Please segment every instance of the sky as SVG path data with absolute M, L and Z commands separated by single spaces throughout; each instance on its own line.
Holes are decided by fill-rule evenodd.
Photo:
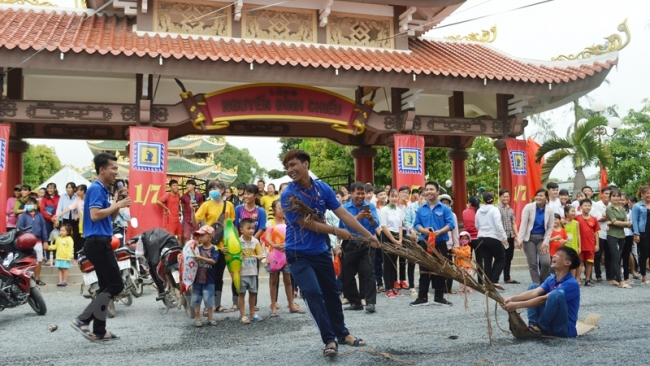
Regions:
M 605 83 L 581 101 L 581 105 L 588 106 L 595 101 L 601 101 L 607 105 L 617 105 L 619 115 L 625 115 L 631 109 L 641 109 L 643 98 L 650 98 L 650 73 L 647 68 L 647 60 L 650 53 L 650 0 L 555 0 L 520 10 L 512 9 L 544 0 L 468 0 L 465 4 L 438 26 L 427 33 L 427 37 L 443 37 L 449 35 L 463 35 L 497 26 L 498 36 L 492 46 L 518 58 L 547 60 L 559 54 L 577 53 L 587 46 L 604 43 L 604 37 L 617 33 L 617 26 L 627 18 L 631 35 L 631 43 L 619 53 L 619 65 L 610 72 Z M 280 146 L 277 138 L 232 137 L 226 136 L 227 141 L 238 148 L 248 148 L 261 167 L 268 169 L 282 169 L 278 157 Z M 54 147 L 62 164 L 71 164 L 77 167 L 89 166 L 93 157 L 84 141 L 42 139 L 29 141 Z M 573 123 L 572 111 L 566 106 L 545 114 L 553 123 L 557 134 L 564 135 L 567 123 Z M 568 162 L 557 167 L 551 176 L 563 179 L 573 174 L 571 166 Z M 530 123 L 524 132 L 529 136 L 535 132 L 536 127 Z M 597 172 L 596 168 L 586 169 L 587 175 Z M 475 20 L 471 19 L 492 14 L 486 18 Z M 468 21 L 462 24 L 453 23 Z

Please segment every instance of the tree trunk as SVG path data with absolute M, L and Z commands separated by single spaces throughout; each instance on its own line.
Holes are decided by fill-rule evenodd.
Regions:
M 576 172 L 574 180 L 573 193 L 574 198 L 575 198 L 577 194 L 581 189 L 587 185 L 586 178 L 583 171 L 581 167 L 577 167 L 579 168 L 576 168 Z

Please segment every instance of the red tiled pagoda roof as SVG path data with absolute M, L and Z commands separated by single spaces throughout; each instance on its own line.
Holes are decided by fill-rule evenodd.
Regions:
M 244 41 L 236 39 L 213 37 L 197 37 L 139 32 L 134 31 L 135 19 L 116 15 L 92 15 L 81 26 L 74 28 L 86 15 L 82 13 L 73 13 L 15 8 L 11 9 L 0 9 L 0 48 L 29 50 L 37 50 L 46 45 L 48 51 L 93 53 L 145 57 L 181 58 L 230 62 L 262 63 L 320 68 L 337 68 L 360 70 L 439 75 L 468 78 L 483 78 L 534 83 L 563 83 L 585 78 L 617 64 L 617 54 L 613 53 L 610 60 L 602 57 L 597 60 L 566 63 L 538 62 L 515 59 L 483 44 L 441 40 L 409 39 L 410 52 L 317 44 L 290 43 L 269 41 Z

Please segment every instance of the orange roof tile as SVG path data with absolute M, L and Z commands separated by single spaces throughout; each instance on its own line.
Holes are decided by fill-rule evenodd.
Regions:
M 320 68 L 338 68 L 358 70 L 440 75 L 458 77 L 482 78 L 537 83 L 563 83 L 585 78 L 617 64 L 617 54 L 608 55 L 612 60 L 602 57 L 592 61 L 586 60 L 567 63 L 538 62 L 515 59 L 484 44 L 441 40 L 409 39 L 410 52 L 313 44 L 288 43 L 268 41 L 246 41 L 213 37 L 207 38 L 165 34 L 156 34 L 133 31 L 134 18 L 111 15 L 95 15 L 84 21 L 81 26 L 71 29 L 82 21 L 86 14 L 14 8 L 10 9 L 0 9 L 0 46 L 8 49 L 37 50 L 46 45 L 48 51 L 95 53 L 144 57 L 144 56 L 182 59 L 216 60 L 252 63 L 251 62 Z M 59 41 L 54 40 L 64 34 Z

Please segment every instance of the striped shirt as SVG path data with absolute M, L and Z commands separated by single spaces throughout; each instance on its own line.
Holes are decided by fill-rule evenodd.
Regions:
M 502 205 L 504 204 L 500 204 L 497 206 L 500 212 L 502 220 L 503 227 L 505 231 L 508 238 L 514 237 L 514 232 L 512 224 L 515 220 L 514 212 L 510 206 Z

